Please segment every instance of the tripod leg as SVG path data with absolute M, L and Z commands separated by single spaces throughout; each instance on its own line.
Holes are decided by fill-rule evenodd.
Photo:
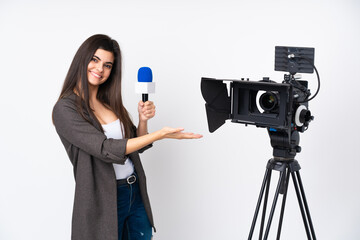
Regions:
M 280 190 L 281 185 L 284 177 L 285 177 L 285 172 L 287 171 L 281 171 L 277 187 L 273 202 L 269 217 L 267 224 L 266 231 L 265 230 L 264 240 L 266 240 L 268 236 L 270 229 L 271 224 L 275 209 L 276 205 Z
M 280 216 L 277 235 L 277 240 L 281 239 L 280 238 L 281 231 L 283 219 L 284 212 L 286 200 L 288 187 L 289 180 L 290 174 L 290 170 L 287 170 L 286 175 L 286 179 L 284 191 L 283 195 L 281 211 Z
M 265 220 L 266 212 L 267 205 L 269 192 L 271 179 L 271 175 L 272 171 L 270 171 L 269 174 L 267 182 L 265 196 L 263 206 L 261 224 L 259 234 L 259 240 L 263 239 L 262 238 L 264 225 Z
M 294 172 L 291 172 L 292 177 L 294 185 L 295 188 L 298 201 L 302 216 L 304 225 L 308 239 L 310 240 L 311 238 L 308 224 L 302 201 L 298 185 L 296 177 Z
M 300 188 L 301 193 L 305 208 L 306 214 L 307 214 L 307 218 L 309 223 L 312 236 L 314 240 L 316 240 L 315 232 L 313 226 L 313 224 L 311 218 L 309 209 L 306 198 L 302 182 L 299 171 L 296 171 L 296 174 Z
M 248 238 L 248 240 L 251 240 L 254 230 L 257 218 L 259 212 L 260 206 L 264 192 L 265 188 L 267 182 L 271 182 L 269 180 L 271 177 L 271 171 L 268 167 L 265 172 L 264 178 L 263 181 L 257 203 L 253 219 L 250 231 Z M 267 191 L 268 193 L 268 190 Z

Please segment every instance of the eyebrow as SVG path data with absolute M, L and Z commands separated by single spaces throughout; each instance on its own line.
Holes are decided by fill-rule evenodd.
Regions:
M 98 56 L 94 55 L 94 57 L 101 61 L 101 60 Z M 105 62 L 108 64 L 112 64 L 113 66 L 113 62 Z

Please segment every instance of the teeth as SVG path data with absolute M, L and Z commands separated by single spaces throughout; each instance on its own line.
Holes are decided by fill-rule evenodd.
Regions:
M 101 78 L 101 76 L 93 72 L 90 72 L 96 77 Z

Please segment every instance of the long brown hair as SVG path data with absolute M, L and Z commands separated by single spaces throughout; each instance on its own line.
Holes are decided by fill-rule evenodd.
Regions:
M 114 61 L 110 76 L 108 78 L 104 83 L 99 86 L 97 94 L 98 100 L 115 113 L 123 125 L 124 133 L 124 138 L 130 138 L 133 125 L 129 114 L 123 105 L 121 84 L 122 78 L 122 71 L 121 67 L 122 63 L 121 53 L 119 45 L 116 41 L 105 35 L 99 34 L 90 37 L 82 44 L 75 55 L 65 79 L 59 100 L 74 93 L 74 90 L 77 94 L 77 109 L 84 119 L 91 123 L 91 120 L 87 116 L 84 111 L 88 112 L 91 117 L 95 120 L 99 128 L 103 131 L 100 123 L 94 114 L 89 102 L 89 93 L 87 73 L 88 65 L 92 59 L 97 49 L 102 49 L 113 53 L 114 57 Z

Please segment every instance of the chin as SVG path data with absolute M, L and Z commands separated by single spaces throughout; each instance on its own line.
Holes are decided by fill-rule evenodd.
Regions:
M 92 77 L 88 77 L 88 80 L 89 84 L 95 86 L 100 85 L 105 81 L 103 80 L 96 79 Z

